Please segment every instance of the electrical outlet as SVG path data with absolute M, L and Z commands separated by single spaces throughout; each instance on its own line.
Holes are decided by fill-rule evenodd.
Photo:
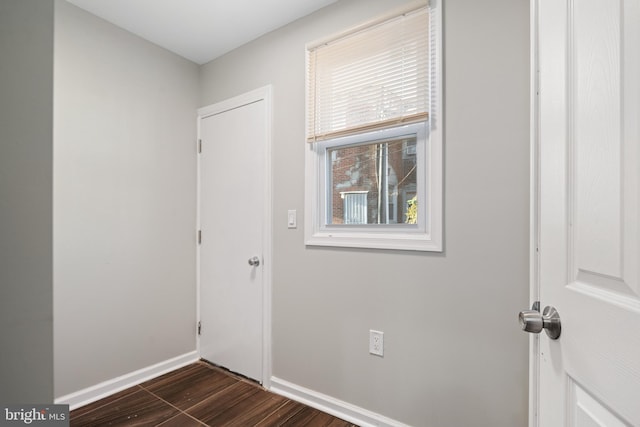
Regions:
M 375 355 L 383 357 L 384 353 L 384 333 L 380 331 L 370 330 L 369 341 L 369 353 Z

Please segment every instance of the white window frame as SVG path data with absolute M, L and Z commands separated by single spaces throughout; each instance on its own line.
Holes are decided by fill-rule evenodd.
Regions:
M 443 97 L 442 78 L 442 11 L 441 0 L 430 0 L 431 37 L 431 63 L 430 82 L 432 103 L 428 121 L 409 125 L 402 125 L 392 128 L 305 144 L 305 244 L 309 246 L 324 246 L 442 252 L 443 248 L 443 135 L 442 127 L 443 119 L 442 101 Z M 327 225 L 326 216 L 326 148 L 374 141 L 414 133 L 418 135 L 416 151 L 418 170 L 417 184 L 418 194 L 418 201 L 427 201 L 428 209 L 419 210 L 419 223 L 415 225 L 403 224 L 375 225 Z

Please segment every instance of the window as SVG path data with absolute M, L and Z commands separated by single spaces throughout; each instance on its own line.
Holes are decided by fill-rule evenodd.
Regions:
M 326 203 L 322 210 L 327 212 L 323 222 L 327 225 L 356 224 L 381 225 L 398 224 L 398 218 L 405 216 L 407 210 L 397 211 L 405 206 L 406 189 L 415 189 L 417 181 L 417 157 L 415 153 L 411 156 L 403 156 L 403 148 L 408 144 L 416 145 L 419 127 L 415 126 L 404 126 L 398 129 L 374 133 L 378 137 L 387 137 L 371 141 L 374 136 L 367 134 L 351 137 L 349 141 L 338 139 L 326 143 L 319 155 L 324 167 L 325 176 L 323 180 L 325 196 L 319 200 Z M 358 203 L 358 221 L 353 219 L 354 203 Z
M 307 125 L 305 238 L 308 245 L 314 245 L 440 251 L 442 247 L 442 142 L 440 126 L 436 119 L 441 120 L 440 49 L 440 9 L 423 4 L 419 9 L 401 11 L 341 35 L 307 46 Z

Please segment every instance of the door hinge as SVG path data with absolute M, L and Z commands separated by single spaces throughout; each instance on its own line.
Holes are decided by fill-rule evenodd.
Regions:
M 200 230 L 198 230 L 197 237 L 198 244 L 201 244 L 202 242 L 202 231 Z
M 198 321 L 197 328 L 197 334 L 200 335 L 201 335 L 201 321 Z
M 202 153 L 202 140 L 200 139 L 199 138 L 197 147 L 198 153 Z

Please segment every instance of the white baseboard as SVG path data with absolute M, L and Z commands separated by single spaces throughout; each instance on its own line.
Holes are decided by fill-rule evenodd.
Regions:
M 113 394 L 182 367 L 200 360 L 197 351 L 193 351 L 138 370 L 110 380 L 105 381 L 90 387 L 59 397 L 54 400 L 54 404 L 69 404 L 72 410 L 101 399 Z
M 410 426 L 376 413 L 329 396 L 303 387 L 272 376 L 270 391 L 283 396 L 307 405 L 362 427 L 410 427 Z

